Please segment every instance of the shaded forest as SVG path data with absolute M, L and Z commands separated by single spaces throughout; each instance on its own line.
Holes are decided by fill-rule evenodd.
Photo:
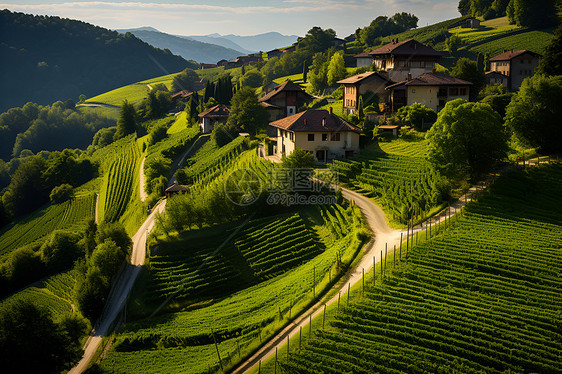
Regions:
M 55 17 L 30 15 L 2 10 L 0 16 L 0 79 L 5 89 L 0 93 L 0 112 L 32 101 L 41 104 L 50 104 L 57 100 L 76 99 L 82 94 L 90 97 L 130 83 L 183 70 L 187 67 L 196 68 L 196 63 L 174 55 L 168 50 L 157 49 L 142 41 L 129 33 L 123 34 L 79 21 Z

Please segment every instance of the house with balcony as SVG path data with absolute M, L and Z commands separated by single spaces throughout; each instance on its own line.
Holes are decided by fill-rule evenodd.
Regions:
M 297 147 L 309 152 L 320 162 L 326 162 L 333 159 L 351 157 L 359 152 L 359 142 L 360 130 L 332 112 L 331 107 L 330 110 L 314 110 L 310 109 L 270 123 L 270 126 L 277 130 L 275 145 L 273 147 L 273 153 L 280 157 L 291 154 Z
M 432 72 L 436 63 L 440 61 L 442 54 L 432 48 L 412 39 L 401 42 L 394 38 L 391 42 L 374 50 L 356 55 L 357 67 L 375 65 L 379 71 L 387 72 L 389 81 L 400 82 L 406 80 L 409 76 L 416 77 L 426 73 Z
M 472 83 L 467 81 L 437 73 L 426 73 L 415 78 L 411 77 L 401 82 L 391 85 L 386 88 L 389 92 L 391 110 L 394 112 L 404 106 L 408 106 L 414 103 L 420 103 L 433 110 L 440 111 L 445 105 L 449 101 L 460 98 L 468 101 Z
M 359 97 L 363 95 L 378 95 L 379 99 L 379 102 L 386 102 L 388 98 L 388 92 L 385 88 L 393 83 L 386 76 L 380 73 L 371 71 L 363 73 L 338 81 L 337 83 L 343 86 L 343 113 L 348 115 L 357 113 L 359 102 Z
M 490 85 L 501 84 L 509 91 L 517 91 L 520 87 L 524 79 L 534 75 L 535 70 L 539 64 L 540 55 L 531 51 L 525 50 L 511 50 L 490 58 L 490 71 L 486 73 L 486 83 Z

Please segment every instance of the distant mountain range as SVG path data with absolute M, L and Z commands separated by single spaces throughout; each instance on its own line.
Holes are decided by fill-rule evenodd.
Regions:
M 130 29 L 120 29 L 115 31 L 123 33 L 130 32 L 144 41 L 156 47 L 164 49 L 168 49 L 175 54 L 179 54 L 186 59 L 207 63 L 215 63 L 222 59 L 232 59 L 241 55 L 245 55 L 261 51 L 266 51 L 291 45 L 297 40 L 297 35 L 283 35 L 277 32 L 270 32 L 252 36 L 241 36 L 232 34 L 226 35 L 221 35 L 216 33 L 207 35 L 192 35 L 188 36 L 167 34 L 149 26 Z
M 277 32 L 269 32 L 252 36 L 241 36 L 232 34 L 226 35 L 221 35 L 216 33 L 202 36 L 186 36 L 189 38 L 203 42 L 220 45 L 249 53 L 260 51 L 266 51 L 277 48 L 288 46 L 296 42 L 298 36 L 294 35 L 283 35 Z
M 161 32 L 151 27 L 143 27 L 134 29 L 123 29 L 115 30 L 121 33 L 129 32 L 138 38 L 155 47 L 162 49 L 168 49 L 173 53 L 181 56 L 187 60 L 193 60 L 202 63 L 215 63 L 222 59 L 230 60 L 242 55 L 248 54 L 243 48 L 235 49 L 221 45 L 204 42 L 192 39 L 192 38 L 173 35 Z M 231 43 L 233 47 L 240 47 L 232 43 Z

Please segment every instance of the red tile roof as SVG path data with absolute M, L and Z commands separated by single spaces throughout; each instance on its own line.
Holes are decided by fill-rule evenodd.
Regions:
M 507 61 L 522 55 L 526 53 L 533 55 L 535 57 L 539 57 L 540 55 L 531 51 L 525 50 L 510 50 L 512 51 L 507 51 L 491 58 L 490 57 L 490 61 Z
M 212 107 L 202 112 L 197 116 L 201 117 L 226 117 L 230 114 L 230 110 L 224 105 L 223 104 L 219 104 L 217 105 Z
M 341 84 L 353 84 L 358 83 L 368 78 L 373 77 L 378 77 L 384 81 L 388 81 L 388 79 L 377 72 L 371 71 L 372 72 L 367 72 L 363 73 L 341 80 L 336 83 Z
M 432 48 L 421 43 L 413 39 L 409 39 L 402 42 L 393 42 L 389 43 L 368 53 L 372 56 L 379 55 L 384 55 L 389 54 L 407 56 L 430 56 L 441 57 L 442 55 L 440 52 L 436 51 Z
M 340 117 L 334 114 L 330 114 L 327 110 L 315 110 L 310 109 L 270 123 L 272 126 L 286 130 L 297 132 L 334 132 L 351 131 L 359 133 L 362 131 L 344 120 Z
M 185 98 L 186 98 L 192 95 L 193 93 L 193 92 L 185 90 L 182 90 L 172 95 L 171 98 L 174 99 L 178 97 Z
M 353 56 L 355 58 L 361 58 L 370 57 L 370 56 L 369 52 L 363 52 Z
M 306 95 L 309 96 L 301 87 L 301 86 L 293 82 L 289 79 L 287 79 L 284 83 L 274 88 L 264 96 L 258 100 L 262 102 L 270 100 L 271 98 L 284 91 L 294 91 L 301 92 Z
M 401 86 L 432 86 L 463 85 L 472 85 L 472 83 L 467 81 L 452 77 L 436 73 L 425 73 L 415 78 L 394 84 L 387 87 L 387 89 L 394 88 Z
M 182 186 L 175 183 L 172 184 L 172 185 L 165 190 L 165 192 L 177 192 L 188 191 L 189 189 L 190 188 L 186 186 Z

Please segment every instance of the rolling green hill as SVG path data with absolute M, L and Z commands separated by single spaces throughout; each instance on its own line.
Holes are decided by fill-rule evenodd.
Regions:
M 188 67 L 196 68 L 196 64 L 190 63 L 183 58 L 153 47 L 130 34 L 125 35 L 83 22 L 56 17 L 30 15 L 2 10 L 0 14 L 0 34 L 2 38 L 0 45 L 0 79 L 5 87 L 24 87 L 25 89 L 4 90 L 0 95 L 0 111 L 22 105 L 30 101 L 45 105 L 58 100 L 72 99 L 78 102 L 79 95 L 94 96 L 114 88 L 145 79 L 162 75 L 167 72 L 178 72 Z

